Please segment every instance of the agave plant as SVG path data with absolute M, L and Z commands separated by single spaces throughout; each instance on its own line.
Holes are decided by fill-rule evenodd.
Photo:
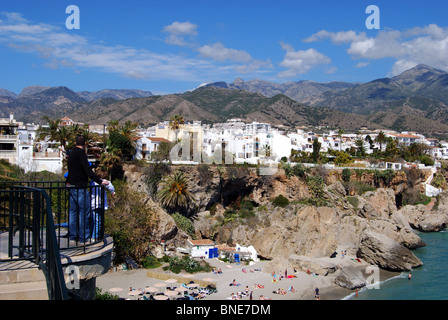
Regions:
M 168 207 L 174 208 L 185 207 L 192 201 L 194 200 L 194 196 L 188 191 L 187 179 L 184 172 L 177 170 L 171 175 L 161 181 L 160 183 L 162 187 L 158 193 L 158 198 L 162 205 Z

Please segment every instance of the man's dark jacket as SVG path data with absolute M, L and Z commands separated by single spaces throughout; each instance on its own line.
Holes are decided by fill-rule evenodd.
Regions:
M 72 186 L 83 187 L 87 187 L 89 183 L 89 178 L 99 184 L 103 181 L 93 172 L 89 164 L 87 157 L 85 153 L 81 148 L 75 147 L 71 152 L 68 158 L 68 163 L 67 161 L 68 169 L 68 176 L 66 182 Z

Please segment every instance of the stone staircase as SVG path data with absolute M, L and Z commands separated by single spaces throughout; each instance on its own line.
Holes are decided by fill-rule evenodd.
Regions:
M 45 277 L 43 271 L 35 267 L 29 266 L 31 267 L 19 268 L 21 269 L 3 268 L 0 271 L 0 300 L 48 300 L 48 295 Z

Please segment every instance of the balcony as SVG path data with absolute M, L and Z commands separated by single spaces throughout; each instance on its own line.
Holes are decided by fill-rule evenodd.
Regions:
M 0 182 L 0 298 L 23 297 L 31 292 L 31 299 L 68 299 L 73 296 L 83 299 L 93 299 L 95 295 L 95 279 L 102 274 L 106 273 L 110 266 L 114 239 L 104 234 L 104 207 L 105 191 L 104 187 L 98 186 L 85 189 L 67 188 L 64 182 Z M 78 193 L 83 193 L 89 208 L 100 208 L 92 218 L 100 218 L 98 223 L 93 223 L 96 219 L 73 219 L 74 213 L 70 214 L 70 207 L 73 203 L 70 198 L 78 198 Z M 79 236 L 85 234 L 88 239 L 83 242 L 79 239 L 70 240 L 68 237 L 69 225 L 72 231 L 77 228 Z M 23 284 L 23 290 L 17 289 L 13 295 L 11 288 L 17 286 L 18 274 L 23 278 L 33 279 Z M 33 291 L 32 289 L 44 283 L 47 290 Z M 94 224 L 97 231 L 94 239 L 90 229 Z

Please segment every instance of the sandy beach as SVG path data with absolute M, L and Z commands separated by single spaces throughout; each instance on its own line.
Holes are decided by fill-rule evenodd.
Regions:
M 333 277 L 327 276 L 310 275 L 304 272 L 297 272 L 294 278 L 282 278 L 274 283 L 272 274 L 264 271 L 265 261 L 261 261 L 248 265 L 223 262 L 217 259 L 209 259 L 207 263 L 222 270 L 222 274 L 206 273 L 198 273 L 193 275 L 185 274 L 171 274 L 177 276 L 182 276 L 191 281 L 204 280 L 216 283 L 217 292 L 206 296 L 203 300 L 231 300 L 231 296 L 239 292 L 252 291 L 253 300 L 258 300 L 262 297 L 272 300 L 314 300 L 315 287 L 319 288 L 321 300 L 339 300 L 349 295 L 353 291 L 335 286 L 332 282 Z M 129 295 L 130 288 L 138 290 L 147 287 L 154 287 L 160 283 L 164 283 L 163 280 L 148 278 L 146 269 L 135 269 L 126 271 L 110 272 L 97 278 L 96 286 L 104 292 L 109 292 L 118 296 L 123 299 L 138 300 L 138 296 Z M 165 286 L 158 287 L 158 291 L 163 292 L 170 284 L 165 282 Z M 160 268 L 150 270 L 155 272 L 166 273 Z M 285 294 L 273 293 L 278 290 L 283 290 Z M 239 300 L 249 300 L 249 296 L 244 296 Z M 230 286 L 234 279 L 238 286 Z M 179 287 L 181 283 L 173 283 L 172 286 Z M 294 270 L 287 270 L 288 274 L 292 275 Z M 284 275 L 285 269 L 278 272 Z

